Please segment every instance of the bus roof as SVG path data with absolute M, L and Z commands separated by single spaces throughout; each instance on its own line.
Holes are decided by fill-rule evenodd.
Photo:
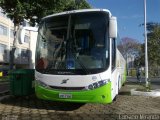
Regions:
M 77 10 L 67 11 L 59 13 L 54 13 L 56 14 L 49 15 L 43 18 L 42 19 L 42 20 L 48 18 L 55 16 L 63 15 L 66 14 L 77 13 L 90 12 L 99 11 L 103 11 L 109 13 L 109 16 L 111 16 L 111 12 L 107 9 L 80 9 L 82 10 Z

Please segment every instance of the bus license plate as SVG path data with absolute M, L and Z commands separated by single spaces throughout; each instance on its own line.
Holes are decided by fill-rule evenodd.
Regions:
M 59 98 L 72 98 L 72 94 L 59 94 Z

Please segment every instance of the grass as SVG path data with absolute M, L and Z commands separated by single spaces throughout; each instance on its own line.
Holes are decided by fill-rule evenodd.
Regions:
M 151 85 L 150 80 L 148 86 L 144 85 L 146 84 L 141 84 L 141 83 L 139 84 L 143 86 L 144 87 L 136 90 L 144 92 L 149 92 L 153 89 L 151 89 Z
M 136 91 L 146 92 L 150 92 L 152 90 L 145 88 L 143 89 L 136 89 Z

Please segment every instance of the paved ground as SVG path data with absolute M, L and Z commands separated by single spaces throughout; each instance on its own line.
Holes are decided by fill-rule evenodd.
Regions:
M 150 97 L 138 96 L 130 96 L 130 89 L 135 88 L 139 88 L 143 87 L 136 83 L 131 81 L 135 79 L 129 79 L 127 80 L 132 82 L 127 82 L 125 86 L 121 89 L 120 94 L 117 98 L 117 100 L 110 104 L 80 104 L 70 103 L 52 102 L 40 100 L 35 97 L 36 96 L 31 96 L 28 98 L 16 97 L 12 97 L 8 99 L 4 99 L 4 100 L 0 102 L 0 119 L 5 120 L 22 120 L 20 119 L 29 120 L 52 120 L 50 119 L 57 120 L 88 120 L 100 120 L 104 119 L 108 120 L 112 120 L 118 119 L 116 120 L 133 119 L 137 120 L 139 119 L 144 120 L 148 120 L 149 117 L 154 117 L 154 120 L 160 120 L 160 97 L 154 98 Z
M 2 92 L 8 90 L 9 90 L 9 83 L 7 82 L 0 82 L 0 92 Z

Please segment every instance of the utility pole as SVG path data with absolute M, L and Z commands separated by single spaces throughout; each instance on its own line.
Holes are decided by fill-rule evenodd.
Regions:
M 146 88 L 150 87 L 149 86 L 148 77 L 148 54 L 147 41 L 147 33 L 146 26 L 147 28 L 146 23 L 146 0 L 144 0 L 144 29 L 145 43 L 145 76 Z

